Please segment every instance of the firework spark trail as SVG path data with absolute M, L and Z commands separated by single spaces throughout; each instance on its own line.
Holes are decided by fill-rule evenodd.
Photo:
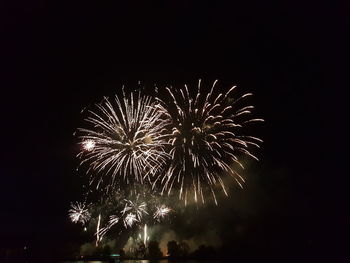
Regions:
M 114 187 L 116 182 L 126 181 L 126 183 L 135 182 L 143 183 L 145 178 L 149 179 L 149 176 L 155 174 L 170 156 L 164 149 L 166 143 L 162 134 L 166 123 L 159 108 L 155 107 L 151 97 L 147 96 L 141 96 L 140 91 L 136 95 L 132 93 L 128 98 L 123 91 L 123 98 L 120 99 L 116 96 L 112 104 L 106 97 L 102 103 L 97 105 L 98 111 L 89 111 L 90 116 L 85 120 L 93 127 L 89 128 L 79 128 L 82 150 L 77 156 L 83 159 L 80 165 L 88 162 L 89 166 L 87 173 L 92 170 L 96 172 L 91 177 L 90 184 L 96 182 L 98 190 L 105 182 L 107 192 Z
M 143 243 L 146 248 L 147 248 L 147 242 L 149 239 L 147 228 L 147 224 L 145 224 L 143 228 L 143 235 L 141 232 L 139 235 L 139 239 L 142 240 Z
M 149 238 L 147 230 L 147 224 L 145 224 L 143 230 L 143 242 L 145 246 L 146 248 L 147 246 L 147 242 L 149 239 Z
M 100 236 L 100 226 L 101 218 L 101 214 L 99 214 L 98 219 L 97 227 L 96 232 L 96 247 L 97 247 L 99 242 L 102 240 L 102 236 Z
M 118 223 L 120 218 L 118 216 L 114 215 L 110 216 L 109 224 L 109 228 Z
M 151 189 L 151 187 L 144 184 L 137 187 L 132 187 L 132 189 L 119 189 L 114 195 L 109 198 L 107 206 L 104 206 L 104 211 L 114 211 L 109 217 L 109 220 L 105 226 L 99 228 L 98 233 L 101 240 L 107 233 L 119 229 L 119 231 L 128 230 L 134 231 L 136 225 L 137 228 L 149 223 L 158 223 L 167 216 L 173 210 L 162 203 L 161 197 L 158 193 Z M 96 206 L 97 210 L 101 210 L 100 206 Z M 108 215 L 104 216 L 108 218 Z
M 88 210 L 88 206 L 85 205 L 85 203 L 76 202 L 71 204 L 71 208 L 69 211 L 69 216 L 72 222 L 77 223 L 82 223 L 83 225 L 88 221 L 90 220 L 91 216 L 90 212 Z
M 250 146 L 259 147 L 260 139 L 252 136 L 247 136 L 241 131 L 248 123 L 262 121 L 262 119 L 250 118 L 251 110 L 255 107 L 251 106 L 240 107 L 238 103 L 253 94 L 249 93 L 234 99 L 232 96 L 235 86 L 230 89 L 224 94 L 215 92 L 216 80 L 212 86 L 210 92 L 205 95 L 201 94 L 201 82 L 199 79 L 197 94 L 194 99 L 190 94 L 187 85 L 177 91 L 167 88 L 171 101 L 167 103 L 158 98 L 160 109 L 169 120 L 169 133 L 168 142 L 171 146 L 170 155 L 171 155 L 170 164 L 166 169 L 165 173 L 159 175 L 153 185 L 160 182 L 162 186 L 161 193 L 167 192 L 169 195 L 175 184 L 179 190 L 179 198 L 184 199 L 186 205 L 189 192 L 193 192 L 193 197 L 196 203 L 199 197 L 204 204 L 203 188 L 209 189 L 217 205 L 215 190 L 216 185 L 220 186 L 226 195 L 228 194 L 223 181 L 224 174 L 230 174 L 241 187 L 244 180 L 235 169 L 231 168 L 233 163 L 245 168 L 240 161 L 239 154 L 244 154 L 256 159 L 258 158 L 251 153 Z

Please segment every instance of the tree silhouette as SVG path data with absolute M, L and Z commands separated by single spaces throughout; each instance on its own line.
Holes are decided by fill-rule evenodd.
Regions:
M 120 257 L 125 257 L 125 252 L 123 248 L 121 248 L 119 252 Z
M 102 255 L 105 256 L 109 256 L 111 253 L 111 249 L 109 245 L 105 245 L 102 250 Z
M 144 258 L 146 254 L 146 248 L 143 242 L 142 241 L 138 241 L 136 245 L 136 249 L 135 253 L 137 258 Z
M 179 255 L 182 257 L 187 257 L 189 253 L 190 248 L 188 244 L 184 241 L 182 241 L 178 244 L 179 248 Z
M 159 243 L 156 241 L 150 241 L 148 245 L 148 256 L 151 258 L 161 258 L 163 255 L 159 247 Z
M 170 241 L 167 243 L 168 253 L 169 257 L 174 258 L 176 258 L 180 256 L 180 255 L 179 251 L 180 253 L 179 247 L 176 241 L 172 240 L 174 241 Z
M 201 259 L 211 259 L 216 257 L 216 250 L 211 246 L 200 245 L 197 250 L 193 252 L 193 257 Z

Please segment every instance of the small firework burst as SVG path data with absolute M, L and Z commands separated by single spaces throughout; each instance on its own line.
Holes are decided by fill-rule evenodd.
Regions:
M 134 202 L 130 200 L 124 200 L 125 202 L 125 206 L 122 212 L 123 216 L 126 212 L 128 212 L 132 211 L 133 213 L 136 217 L 138 221 L 142 221 L 141 220 L 144 214 L 148 214 L 148 212 L 146 210 L 147 206 L 145 202 L 140 202 L 137 197 L 136 202 Z
M 156 207 L 156 211 L 154 212 L 153 217 L 155 220 L 159 221 L 169 214 L 172 210 L 168 207 L 164 205 L 161 205 Z
M 91 216 L 91 215 L 88 209 L 88 206 L 85 205 L 85 203 L 76 202 L 71 204 L 71 208 L 69 211 L 69 216 L 72 222 L 77 223 L 82 223 L 83 225 L 88 221 L 90 220 Z
M 127 229 L 127 227 L 132 227 L 134 224 L 135 223 L 140 221 L 138 220 L 136 215 L 132 213 L 128 213 L 124 219 L 123 218 L 124 225 Z

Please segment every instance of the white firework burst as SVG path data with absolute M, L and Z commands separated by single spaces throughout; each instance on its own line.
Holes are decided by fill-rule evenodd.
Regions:
M 184 199 L 186 205 L 188 193 L 193 193 L 193 197 L 196 202 L 199 196 L 204 203 L 203 189 L 207 189 L 211 192 L 215 202 L 217 204 L 215 192 L 216 185 L 220 186 L 227 196 L 227 191 L 224 184 L 223 177 L 227 174 L 231 175 L 241 187 L 244 180 L 232 165 L 236 164 L 243 168 L 240 158 L 241 154 L 257 159 L 251 152 L 250 147 L 259 147 L 261 139 L 244 134 L 244 127 L 249 123 L 263 120 L 249 117 L 254 106 L 240 106 L 243 99 L 253 94 L 249 93 L 237 98 L 233 97 L 234 86 L 225 93 L 214 92 L 217 80 L 213 84 L 209 93 L 201 94 L 201 81 L 199 81 L 196 95 L 192 97 L 186 85 L 178 90 L 167 89 L 170 100 L 165 102 L 159 99 L 159 107 L 169 121 L 168 132 L 168 142 L 171 146 L 169 152 L 171 156 L 170 163 L 162 174 L 158 176 L 154 183 L 160 182 L 162 186 L 162 192 L 167 191 L 169 195 L 174 185 L 179 189 L 179 198 Z
M 159 221 L 169 214 L 172 210 L 172 209 L 164 205 L 161 205 L 156 207 L 156 211 L 154 212 L 153 217 L 155 220 Z
M 83 225 L 88 221 L 90 220 L 91 216 L 91 215 L 88 209 L 88 206 L 85 205 L 85 203 L 75 202 L 76 203 L 71 203 L 71 209 L 69 209 L 69 216 L 72 222 L 77 223 L 82 223 Z
M 166 161 L 169 156 L 164 150 L 166 143 L 162 134 L 167 121 L 163 117 L 163 112 L 159 108 L 155 107 L 152 98 L 148 96 L 141 96 L 141 92 L 131 93 L 128 98 L 123 91 L 123 97 L 121 100 L 116 96 L 113 101 L 105 98 L 102 103 L 98 104 L 96 112 L 90 110 L 86 122 L 90 124 L 90 128 L 79 128 L 82 150 L 78 155 L 82 159 L 81 164 L 86 163 L 90 164 L 87 173 L 91 170 L 96 171 L 91 176 L 90 184 L 96 181 L 96 188 L 106 187 L 107 192 L 116 185 L 117 182 L 124 182 L 128 183 L 137 182 L 142 184 L 146 178 L 148 179 L 159 170 Z
M 127 212 L 132 212 L 132 214 L 136 216 L 137 221 L 139 222 L 141 221 L 144 214 L 148 214 L 147 210 L 147 204 L 144 202 L 140 202 L 137 197 L 136 202 L 134 202 L 130 200 L 123 200 L 126 202 L 125 205 L 124 209 L 122 211 L 122 215 L 123 215 Z

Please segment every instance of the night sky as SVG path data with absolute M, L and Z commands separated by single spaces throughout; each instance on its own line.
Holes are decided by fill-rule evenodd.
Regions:
M 194 86 L 200 77 L 207 85 L 218 78 L 223 88 L 237 84 L 243 91 L 255 93 L 252 102 L 256 107 L 256 115 L 265 119 L 265 123 L 256 130 L 256 134 L 264 139 L 264 144 L 258 155 L 262 161 L 254 165 L 251 185 L 248 180 L 246 194 L 239 192 L 235 200 L 251 198 L 255 212 L 244 216 L 244 220 L 249 220 L 250 230 L 244 241 L 267 252 L 279 251 L 280 255 L 300 255 L 304 258 L 339 256 L 346 243 L 341 242 L 350 218 L 347 203 L 346 184 L 341 182 L 346 173 L 341 171 L 339 163 L 347 158 L 342 153 L 346 139 L 340 120 L 347 121 L 340 116 L 346 105 L 344 94 L 336 88 L 344 88 L 348 82 L 342 82 L 338 76 L 347 71 L 341 48 L 346 47 L 349 19 L 344 18 L 349 6 L 338 6 L 316 1 L 303 2 L 293 1 L 245 1 L 223 4 L 216 1 L 157 1 L 94 1 L 11 1 L 1 11 L 1 138 L 0 247 L 14 247 L 26 244 L 39 247 L 56 246 L 76 240 L 76 233 L 67 216 L 69 204 L 81 196 L 80 178 L 76 171 L 78 145 L 73 133 L 82 122 L 81 110 L 107 96 L 120 92 L 121 84 L 134 88 L 139 80 L 147 87 L 186 84 Z M 240 208 L 227 211 L 225 220 L 221 221 L 227 232 L 221 237 L 230 244 Z

